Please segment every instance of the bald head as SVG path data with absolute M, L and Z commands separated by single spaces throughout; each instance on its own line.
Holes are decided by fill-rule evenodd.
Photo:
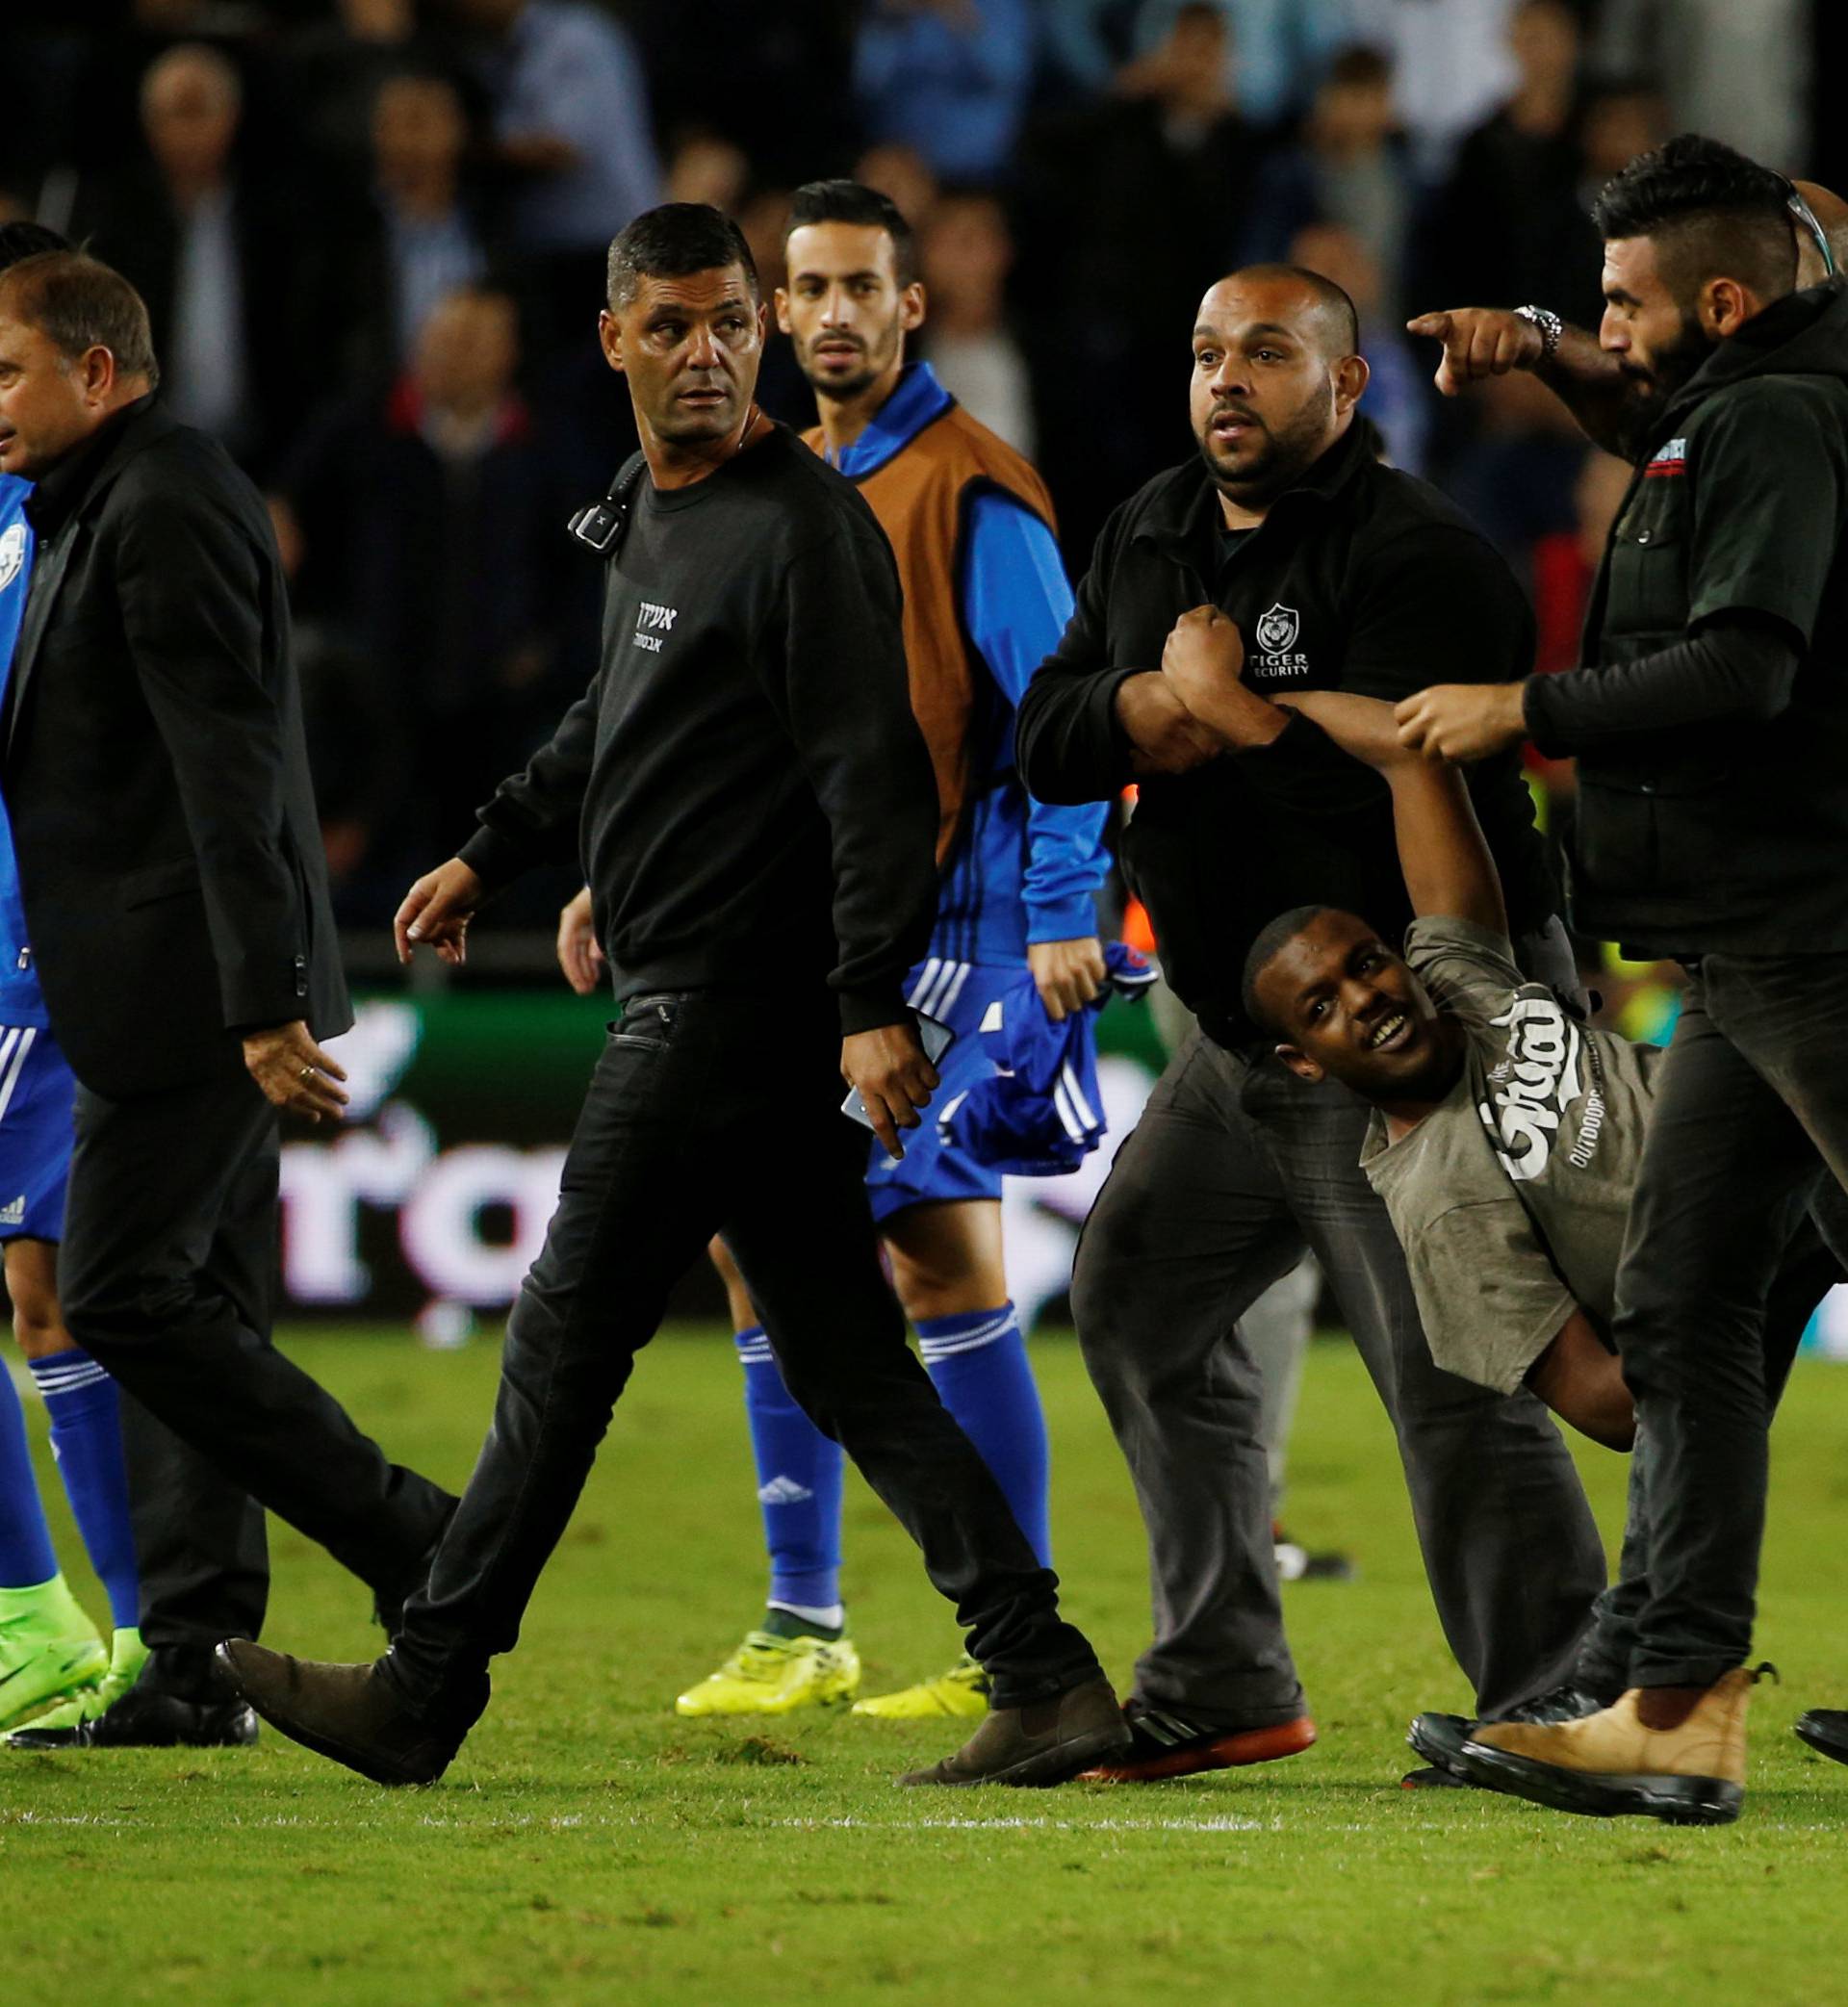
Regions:
M 1801 180 L 1792 183 L 1826 235 L 1838 270 L 1848 271 L 1848 201 L 1818 183 Z M 1820 250 L 1807 230 L 1798 230 L 1799 261 L 1797 286 L 1804 289 L 1821 283 L 1828 275 Z
M 1245 268 L 1226 276 L 1210 289 L 1202 304 L 1220 298 L 1233 298 L 1257 304 L 1260 318 L 1276 321 L 1290 327 L 1330 363 L 1359 351 L 1358 313 L 1346 289 L 1324 274 L 1301 266 L 1271 262 Z
M 1250 524 L 1347 431 L 1368 378 L 1367 365 L 1357 352 L 1357 320 L 1352 301 L 1342 288 L 1322 274 L 1289 265 L 1263 265 L 1232 273 L 1208 290 L 1196 311 L 1189 407 L 1203 459 L 1221 496 L 1229 525 Z

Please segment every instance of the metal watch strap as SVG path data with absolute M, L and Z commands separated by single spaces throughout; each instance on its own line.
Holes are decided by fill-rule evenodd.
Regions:
M 1516 316 L 1527 322 L 1540 333 L 1543 346 L 1542 361 L 1551 362 L 1557 356 L 1564 325 L 1560 316 L 1548 309 L 1532 304 L 1526 304 L 1513 310 Z

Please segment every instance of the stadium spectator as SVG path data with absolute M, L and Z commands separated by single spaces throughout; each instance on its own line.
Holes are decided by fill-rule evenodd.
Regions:
M 1041 431 L 1041 465 L 1060 502 L 1067 550 L 1086 553 L 1111 505 L 1172 456 L 1180 429 L 1165 361 L 1172 365 L 1176 327 L 1185 327 L 1203 290 L 1228 263 L 1242 230 L 1262 144 L 1226 90 L 1225 16 L 1200 0 L 1180 10 L 1165 41 L 1123 73 L 1120 95 L 1050 121 L 1037 137 L 1023 170 L 1019 286 L 1022 335 L 1048 406 L 1084 417 Z
M 1379 49 L 1391 64 L 1398 116 L 1411 144 L 1421 181 L 1440 183 L 1449 168 L 1458 141 L 1505 98 L 1516 78 L 1508 41 L 1508 22 L 1520 0 L 1349 0 L 1354 38 Z
M 374 150 L 374 105 L 380 88 L 390 79 L 435 58 L 431 38 L 419 30 L 415 0 L 335 0 L 331 18 L 308 22 L 285 39 L 282 59 L 300 144 L 321 168 L 350 186 L 364 186 Z
M 596 576 L 560 531 L 577 494 L 516 386 L 521 337 L 516 304 L 506 293 L 480 287 L 449 294 L 424 321 L 409 367 L 385 392 L 328 410 L 295 456 L 282 479 L 323 599 L 341 629 L 379 670 L 417 729 L 413 798 L 423 816 L 412 836 L 427 843 L 468 824 L 513 751 L 540 742 L 566 691 L 581 683 L 584 651 L 594 643 Z
M 1384 790 L 1301 718 L 1284 726 L 1254 691 L 1309 686 L 1405 692 L 1440 657 L 1471 679 L 1531 663 L 1532 623 L 1513 579 L 1479 532 L 1424 485 L 1373 461 L 1352 421 L 1366 376 L 1351 302 L 1324 278 L 1263 266 L 1215 284 L 1193 314 L 1190 408 L 1199 452 L 1127 502 L 1106 528 L 1066 635 L 1023 699 L 1016 743 L 1028 786 L 1042 800 L 1110 799 L 1136 773 L 1141 793 L 1123 841 L 1128 869 L 1153 918 L 1165 974 L 1202 1027 L 1170 1064 L 1091 1210 L 1077 1255 L 1072 1299 L 1081 1344 L 1139 1488 L 1156 1583 L 1156 1629 L 1130 1703 L 1138 1743 L 1116 1773 L 1148 1778 L 1293 1755 L 1315 1737 L 1281 1628 L 1256 1375 L 1233 1320 L 1310 1247 L 1365 1356 L 1399 1440 L 1430 1582 L 1445 1630 L 1487 1713 L 1551 1685 L 1604 1578 L 1598 1535 L 1564 1445 L 1531 1396 L 1469 1398 L 1431 1363 L 1392 1222 L 1357 1168 L 1367 1111 L 1337 1086 L 1306 1098 L 1270 1058 L 1243 1007 L 1245 953 L 1277 911 L 1308 901 L 1402 913 Z M 1500 862 L 1531 967 L 1577 991 L 1551 879 L 1516 760 L 1479 775 L 1476 798 Z M 1519 1529 L 1536 1511 L 1553 1530 L 1543 1559 Z
M 1297 232 L 1313 224 L 1331 223 L 1351 232 L 1366 249 L 1377 272 L 1376 308 L 1387 320 L 1399 318 L 1406 244 L 1415 197 L 1409 154 L 1396 126 L 1390 64 L 1375 49 L 1357 45 L 1340 53 L 1320 84 L 1300 142 L 1265 158 L 1252 190 L 1249 219 L 1243 237 L 1243 261 L 1255 264 L 1287 258 Z
M 1277 128 L 1302 112 L 1318 78 L 1348 36 L 1348 0 L 1212 0 L 1225 20 L 1224 81 L 1244 117 L 1260 128 Z M 1143 0 L 1136 13 L 1134 38 L 1142 50 L 1162 42 L 1188 0 Z
M 488 65 L 495 158 L 511 181 L 509 223 L 521 255 L 534 267 L 549 317 L 548 338 L 558 341 L 594 315 L 602 255 L 612 232 L 658 198 L 660 181 L 647 87 L 630 36 L 608 13 L 582 0 L 457 0 L 465 18 L 491 36 L 494 45 Z
M 1037 37 L 1035 13 L 1028 0 L 871 0 L 860 27 L 854 57 L 853 89 L 869 142 L 913 147 L 939 178 L 994 184 L 1008 178 L 1033 79 Z
M 236 157 L 244 99 L 239 71 L 223 54 L 204 44 L 186 42 L 156 59 L 141 87 L 141 118 L 153 173 L 125 173 L 80 197 L 78 234 L 91 234 L 99 253 L 112 258 L 146 299 L 158 350 L 165 359 L 166 400 L 177 418 L 213 435 L 242 461 L 260 465 L 271 458 L 301 420 L 307 380 L 297 366 L 302 260 L 313 222 L 288 213 L 274 182 L 241 170 Z
M 1597 288 L 1597 240 L 1582 199 L 1583 157 L 1579 134 L 1581 37 L 1577 14 L 1566 0 L 1520 0 L 1509 22 L 1509 43 L 1517 72 L 1515 88 L 1504 103 L 1462 141 L 1449 180 L 1421 231 L 1417 282 L 1420 297 L 1476 298 L 1502 307 L 1540 299 L 1576 322 L 1595 322 L 1601 305 Z
M 258 1628 L 268 1588 L 257 1500 L 324 1545 L 390 1608 L 407 1593 L 454 1501 L 382 1454 L 322 1388 L 270 1347 L 270 1274 L 276 1259 L 278 1110 L 338 1119 L 344 1071 L 317 1041 L 352 1023 L 333 929 L 291 659 L 284 582 L 260 497 L 214 440 L 176 422 L 152 397 L 160 378 L 143 304 L 118 274 L 88 258 L 51 251 L 14 265 L 0 283 L 0 470 L 37 482 L 29 506 L 40 567 L 56 567 L 57 600 L 17 649 L 8 682 L 6 793 L 34 961 L 56 1034 L 76 1077 L 75 1132 L 58 1278 L 68 1332 L 166 1428 L 137 1461 L 136 1506 L 157 1548 L 180 1527 L 212 1565 L 195 1570 L 133 1687 L 90 1727 L 90 1741 L 248 1742 L 255 1724 L 213 1674 L 212 1633 Z
M 1814 48 L 1809 16 L 1827 11 L 1805 0 L 1760 0 L 1744 7 L 1732 0 L 1601 0 L 1592 49 L 1600 70 L 1656 78 L 1667 100 L 1667 130 L 1708 134 L 1776 169 L 1795 172 L 1808 154 L 1811 138 L 1810 92 Z
M 995 197 L 985 191 L 952 188 L 942 192 L 927 214 L 918 240 L 919 266 L 930 308 L 922 347 L 944 389 L 972 415 L 1023 455 L 1032 453 L 1037 433 L 1029 364 L 1007 321 L 1006 285 L 1015 255 L 1006 215 Z
M 1388 462 L 1409 473 L 1424 473 L 1432 401 L 1425 377 L 1395 315 L 1383 304 L 1381 271 L 1364 240 L 1350 228 L 1332 222 L 1317 222 L 1300 229 L 1289 244 L 1289 262 L 1329 278 L 1348 295 L 1360 318 L 1361 350 L 1370 372 L 1362 408 L 1379 430 Z
M 352 373 L 361 379 L 388 374 L 412 355 L 425 319 L 444 297 L 482 277 L 488 264 L 484 231 L 463 178 L 469 132 L 460 91 L 447 76 L 432 72 L 402 72 L 386 77 L 377 89 L 372 114 L 372 196 L 364 242 L 349 252 L 366 299 L 373 303 L 374 336 Z

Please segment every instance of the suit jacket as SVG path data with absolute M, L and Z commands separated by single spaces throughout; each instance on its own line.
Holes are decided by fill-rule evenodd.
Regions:
M 305 1017 L 317 1037 L 343 1031 L 353 1021 L 337 950 L 291 649 L 285 582 L 267 514 L 255 488 L 216 443 L 143 399 L 40 483 L 29 504 L 39 535 L 32 583 L 1 718 L 0 782 L 10 812 L 32 946 L 53 1028 L 82 1084 L 117 1100 L 219 1076 L 236 1059 L 235 1031 Z

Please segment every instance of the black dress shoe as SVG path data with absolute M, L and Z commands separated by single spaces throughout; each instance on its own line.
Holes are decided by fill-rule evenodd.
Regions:
M 200 1748 L 251 1746 L 259 1739 L 258 1719 L 248 1705 L 234 1696 L 219 1699 L 194 1700 L 137 1685 L 96 1718 L 65 1728 L 36 1728 L 30 1724 L 10 1734 L 8 1747 L 30 1750 L 192 1747 Z
M 269 1650 L 244 1638 L 220 1643 L 216 1653 L 220 1671 L 258 1713 L 293 1740 L 384 1786 L 414 1786 L 433 1783 L 442 1776 L 466 1736 L 467 1721 L 450 1733 L 409 1711 L 381 1663 L 346 1664 L 308 1661 Z M 485 1706 L 485 1679 L 480 1699 Z
M 1413 1718 L 1407 1733 L 1407 1742 L 1426 1763 L 1456 1785 L 1476 1785 L 1463 1764 L 1461 1751 L 1478 1724 L 1470 1717 L 1439 1712 L 1424 1712 Z M 1575 1720 L 1598 1711 L 1608 1703 L 1568 1683 L 1521 1703 L 1499 1719 L 1544 1724 Z M 1411 1783 L 1416 1772 L 1402 1781 L 1410 1788 L 1419 1788 Z
M 1810 1747 L 1838 1763 L 1848 1763 L 1848 1711 L 1814 1709 L 1803 1714 L 1794 1725 L 1794 1733 Z

